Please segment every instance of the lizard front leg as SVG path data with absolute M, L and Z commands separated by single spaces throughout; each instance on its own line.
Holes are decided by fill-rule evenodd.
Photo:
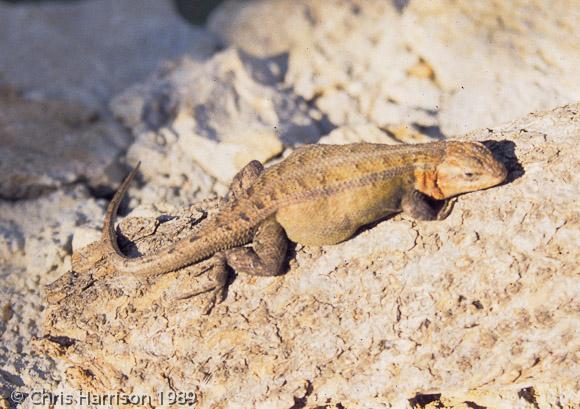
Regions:
M 421 220 L 443 220 L 448 216 L 453 208 L 455 201 L 447 199 L 445 200 L 435 200 L 417 190 L 414 190 L 404 195 L 401 204 L 402 210 L 416 219 Z
M 230 266 L 237 272 L 241 272 L 246 274 L 262 276 L 274 276 L 280 274 L 287 250 L 288 239 L 282 226 L 278 223 L 273 216 L 262 223 L 257 230 L 252 243 L 252 248 L 246 247 L 240 247 L 225 251 L 226 262 Z

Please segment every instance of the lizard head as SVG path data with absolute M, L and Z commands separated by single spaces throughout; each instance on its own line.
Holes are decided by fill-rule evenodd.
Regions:
M 496 159 L 495 159 L 490 150 L 480 143 L 476 142 L 465 142 L 453 141 L 446 144 L 444 157 L 441 163 L 436 167 L 436 179 L 435 183 L 444 198 L 448 198 L 459 194 L 488 188 L 499 184 L 503 182 L 507 176 L 507 171 L 504 165 Z
M 508 173 L 504 165 L 492 156 L 491 151 L 482 144 L 477 142 L 470 142 L 450 141 L 445 143 L 443 158 L 433 171 L 416 171 L 417 189 L 431 197 L 441 200 L 463 193 L 484 189 L 503 183 Z

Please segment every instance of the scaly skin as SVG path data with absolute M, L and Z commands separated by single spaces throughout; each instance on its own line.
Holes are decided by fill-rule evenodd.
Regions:
M 279 273 L 286 251 L 287 239 L 306 245 L 321 245 L 334 244 L 350 238 L 360 227 L 403 210 L 418 219 L 432 220 L 445 218 L 450 210 L 447 199 L 463 193 L 492 187 L 504 181 L 507 174 L 505 167 L 492 156 L 491 152 L 480 143 L 448 141 L 413 145 L 389 145 L 362 143 L 346 145 L 310 145 L 299 148 L 283 161 L 264 170 L 257 161 L 253 161 L 237 175 L 231 186 L 230 199 L 217 215 L 195 236 L 179 241 L 157 253 L 130 259 L 122 254 L 117 244 L 114 221 L 118 206 L 136 172 L 137 168 L 125 179 L 108 207 L 103 230 L 103 240 L 111 249 L 113 264 L 118 272 L 128 274 L 148 274 L 172 271 L 213 256 L 218 255 L 217 287 L 222 288 L 226 280 L 223 267 L 228 264 L 238 271 L 260 275 L 275 275 Z M 240 247 L 253 241 L 253 248 Z

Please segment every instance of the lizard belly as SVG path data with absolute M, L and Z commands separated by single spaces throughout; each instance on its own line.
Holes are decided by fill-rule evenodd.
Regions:
M 352 236 L 359 227 L 399 211 L 402 193 L 402 185 L 399 181 L 393 179 L 371 185 L 352 188 L 326 196 L 322 196 L 299 203 L 290 205 L 278 210 L 276 217 L 277 221 L 283 226 L 289 239 L 295 242 L 306 245 L 324 245 L 335 244 L 345 240 Z

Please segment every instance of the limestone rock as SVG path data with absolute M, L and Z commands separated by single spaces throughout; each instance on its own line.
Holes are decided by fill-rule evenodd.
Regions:
M 285 53 L 299 45 L 308 42 L 314 34 L 316 23 L 313 18 L 310 5 L 315 3 L 317 8 L 324 2 L 299 0 L 295 1 L 281 1 L 275 2 L 259 0 L 244 3 L 237 1 L 225 1 L 209 15 L 207 27 L 226 44 L 233 44 L 240 47 L 250 54 L 261 57 L 266 57 Z M 255 24 L 256 20 L 260 20 L 260 24 Z
M 319 140 L 319 143 L 330 144 L 345 144 L 361 142 L 395 144 L 400 143 L 399 141 L 379 128 L 371 124 L 361 125 L 345 126 L 337 128 Z
M 0 198 L 5 199 L 32 198 L 66 185 L 85 180 L 95 190 L 109 186 L 112 180 L 119 179 L 121 170 L 116 162 L 117 158 L 129 143 L 130 136 L 114 122 L 99 117 L 97 113 L 76 103 L 65 102 L 56 100 L 34 100 L 23 97 L 13 90 L 0 89 Z
M 286 81 L 297 93 L 313 103 L 336 125 L 355 125 L 371 122 L 380 127 L 414 124 L 430 135 L 442 134 L 448 136 L 514 119 L 526 113 L 576 101 L 580 98 L 580 80 L 576 70 L 580 63 L 578 8 L 574 0 L 565 0 L 553 5 L 542 1 L 522 2 L 471 2 L 412 0 L 397 9 L 394 2 L 367 0 L 343 1 L 260 0 L 251 2 L 229 1 L 213 12 L 208 26 L 226 42 L 263 57 L 287 52 L 289 66 Z
M 578 269 L 578 159 L 576 147 L 580 133 L 580 103 L 528 116 L 505 125 L 464 135 L 465 139 L 484 140 L 511 172 L 505 185 L 460 197 L 450 217 L 442 222 L 418 222 L 402 214 L 369 228 L 342 244 L 320 248 L 298 246 L 290 254 L 289 272 L 280 277 L 237 276 L 229 288 L 227 299 L 207 316 L 202 314 L 210 293 L 195 294 L 208 285 L 207 276 L 201 273 L 210 261 L 156 277 L 121 277 L 111 273 L 97 243 L 79 251 L 72 271 L 49 286 L 44 340 L 38 345 L 69 364 L 68 381 L 88 391 L 137 391 L 155 396 L 156 392 L 172 390 L 195 394 L 199 408 L 258 408 L 323 407 L 521 407 L 530 409 L 546 402 L 553 407 L 577 408 L 580 367 L 576 358 L 580 348 L 577 331 L 580 315 Z M 131 253 L 148 252 L 191 234 L 198 226 L 199 212 L 185 209 L 171 219 L 125 219 L 120 228 Z
M 403 14 L 404 31 L 414 50 L 430 64 L 443 94 L 440 117 L 441 127 L 446 134 L 455 134 L 513 119 L 533 111 L 550 108 L 563 103 L 574 102 L 580 99 L 580 78 L 576 69 L 580 64 L 580 29 L 577 22 L 580 18 L 580 11 L 575 0 L 567 0 L 551 3 L 538 0 L 523 2 L 504 2 L 500 0 L 485 2 L 468 2 L 413 0 Z
M 44 2 L 40 4 L 11 4 L 0 1 L 0 48 L 2 55 L 0 62 L 0 80 L 40 96 L 78 101 L 93 108 L 106 108 L 109 99 L 132 83 L 145 79 L 162 61 L 186 54 L 199 59 L 207 58 L 215 51 L 216 39 L 205 30 L 192 27 L 176 14 L 171 0 L 90 0 L 79 2 Z
M 56 362 L 45 354 L 38 354 L 33 345 L 35 339 L 42 336 L 42 312 L 46 304 L 42 288 L 71 268 L 71 243 L 73 230 L 79 226 L 96 228 L 102 219 L 103 210 L 82 185 L 51 192 L 35 200 L 0 201 L 0 337 L 2 341 L 0 349 L 0 395 L 8 398 L 12 391 L 24 397 L 29 396 L 31 391 L 47 390 L 56 395 L 65 387 L 62 381 L 65 367 L 62 362 Z M 28 398 L 20 407 L 35 407 Z M 16 400 L 11 398 L 12 405 L 17 404 Z
M 279 83 L 284 67 L 275 59 L 259 60 L 232 49 L 218 54 L 203 64 L 185 58 L 166 68 L 144 84 L 133 87 L 117 97 L 112 103 L 112 111 L 133 131 L 137 140 L 128 153 L 129 158 L 144 158 L 143 171 L 148 178 L 167 173 L 170 167 L 174 175 L 183 175 L 187 180 L 194 161 L 209 174 L 222 182 L 229 182 L 236 172 L 252 159 L 265 161 L 279 154 L 285 144 L 313 143 L 319 138 L 320 132 L 315 121 L 309 115 L 310 108 L 288 90 L 282 88 Z
M 38 275 L 62 273 L 70 266 L 70 259 L 72 235 L 73 230 L 79 226 L 96 228 L 102 223 L 103 209 L 95 200 L 91 198 L 86 188 L 81 186 L 57 191 L 33 200 L 22 200 L 14 202 L 0 201 L 0 243 L 5 242 L 0 248 L 0 265 L 8 269 L 8 266 L 25 268 L 33 276 Z M 66 261 L 68 257 L 68 267 Z
M 426 143 L 435 141 L 437 138 L 431 138 L 424 134 L 416 130 L 412 126 L 390 127 L 383 130 L 372 124 L 344 126 L 335 129 L 327 135 L 320 138 L 319 143 L 332 144 L 344 144 L 362 142 L 390 144 L 398 144 L 403 142 L 408 143 Z
M 422 64 L 420 56 L 413 52 L 401 34 L 402 26 L 401 16 L 389 2 L 369 1 L 344 2 L 340 1 L 270 1 L 264 0 L 247 3 L 228 1 L 213 13 L 208 26 L 229 43 L 259 55 L 269 55 L 288 52 L 288 70 L 286 81 L 300 96 L 313 101 L 334 125 L 353 125 L 366 124 L 370 121 L 380 127 L 403 123 L 430 127 L 437 126 L 438 122 L 435 113 L 439 103 L 440 92 L 431 77 L 415 75 L 416 67 Z M 256 20 L 268 23 L 255 25 Z

